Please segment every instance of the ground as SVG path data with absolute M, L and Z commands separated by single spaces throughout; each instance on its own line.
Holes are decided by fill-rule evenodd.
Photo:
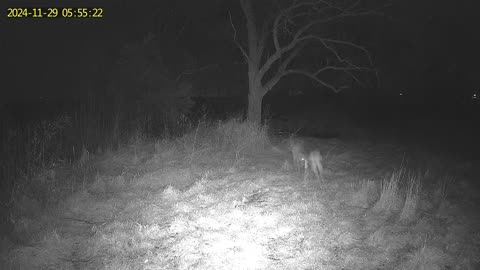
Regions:
M 265 150 L 234 157 L 224 152 L 193 151 L 187 154 L 169 142 L 144 142 L 126 146 L 115 152 L 104 153 L 89 161 L 92 181 L 86 181 L 84 188 L 59 201 L 57 205 L 39 214 L 17 220 L 16 228 L 38 228 L 35 236 L 8 245 L 1 258 L 2 269 L 480 269 L 480 260 L 477 204 L 479 195 L 475 183 L 474 164 L 462 162 L 451 163 L 418 155 L 409 156 L 404 148 L 392 144 L 367 142 L 347 142 L 336 139 L 324 140 L 305 138 L 311 148 L 318 148 L 324 154 L 325 183 L 309 177 L 305 183 L 302 172 L 291 168 L 289 153 L 282 140 L 275 140 Z M 398 196 L 402 201 L 399 208 L 391 200 L 385 207 L 385 188 L 401 170 L 413 171 L 421 185 L 412 213 L 406 213 L 407 198 L 406 185 L 400 181 Z

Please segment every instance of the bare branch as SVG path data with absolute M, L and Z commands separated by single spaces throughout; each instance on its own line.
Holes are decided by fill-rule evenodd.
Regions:
M 278 38 L 278 27 L 280 20 L 283 16 L 284 15 L 283 12 L 280 12 L 276 17 L 273 24 L 273 32 L 272 30 L 273 40 L 274 46 L 276 51 L 278 51 L 280 50 L 280 46 Z
M 265 83 L 265 88 L 269 90 L 284 76 L 283 74 L 288 66 L 291 62 L 299 53 L 303 48 L 303 46 L 297 46 L 290 54 L 280 65 L 278 68 L 277 72 L 275 74 L 269 81 Z
M 360 71 L 374 71 L 372 57 L 366 48 L 353 42 L 339 39 L 323 37 L 312 33 L 312 30 L 317 30 L 316 26 L 342 20 L 351 17 L 356 17 L 377 14 L 374 10 L 361 9 L 362 0 L 352 0 L 348 5 L 338 4 L 334 1 L 324 0 L 293 0 L 289 6 L 281 10 L 273 16 L 263 22 L 261 35 L 258 36 L 252 9 L 252 0 L 239 0 L 247 20 L 249 56 L 255 66 L 249 66 L 249 79 L 252 84 L 261 87 L 260 91 L 268 92 L 283 77 L 290 74 L 297 74 L 305 76 L 317 82 L 321 85 L 337 93 L 348 86 L 336 86 L 320 78 L 324 72 L 337 71 L 344 74 L 360 85 L 364 86 L 360 79 Z M 291 63 L 310 42 L 319 42 L 320 46 L 324 48 L 333 63 L 327 58 L 327 62 L 313 72 L 299 68 L 288 68 Z M 358 50 L 364 54 L 366 65 L 360 64 L 342 53 L 343 47 Z M 265 59 L 262 56 L 266 47 L 267 39 L 271 35 L 274 53 L 268 54 Z M 271 71 L 273 67 L 277 69 L 273 76 L 265 82 L 265 75 Z M 294 32 L 290 34 L 290 26 L 296 28 Z M 284 38 L 283 26 L 289 38 Z M 241 50 L 244 55 L 246 50 Z
M 246 1 L 247 0 L 240 0 L 239 3 L 240 1 L 240 5 L 244 14 L 247 16 L 250 14 L 247 14 Z
M 281 73 L 282 77 L 287 75 L 290 74 L 298 74 L 303 75 L 311 79 L 328 88 L 335 92 L 339 92 L 342 88 L 338 89 L 336 88 L 332 85 L 320 79 L 313 74 L 308 72 L 304 70 L 296 69 L 285 70 L 282 74 Z
M 258 72 L 260 78 L 263 77 L 268 70 L 272 65 L 274 63 L 279 59 L 280 59 L 283 54 L 295 48 L 295 47 L 301 40 L 298 40 L 298 39 L 291 42 L 290 43 L 274 53 L 267 59 Z
M 257 77 L 262 78 L 271 66 L 274 63 L 282 57 L 282 55 L 291 50 L 302 41 L 310 39 L 319 39 L 319 37 L 313 35 L 301 36 L 313 26 L 317 24 L 320 24 L 336 20 L 342 18 L 359 16 L 370 15 L 372 11 L 358 12 L 348 12 L 338 7 L 335 7 L 325 1 L 319 0 L 320 1 L 308 2 L 304 2 L 291 6 L 277 16 L 274 23 L 273 36 L 275 51 L 265 62 L 260 69 Z M 277 34 L 278 30 L 278 23 L 281 17 L 285 14 L 301 7 L 318 5 L 318 3 L 322 3 L 341 12 L 340 14 L 312 21 L 302 27 L 295 33 L 293 38 L 290 43 L 282 47 L 280 47 Z M 370 64 L 372 63 L 371 58 L 366 49 L 356 44 L 344 41 L 343 43 L 339 40 L 327 39 L 322 40 L 334 43 L 340 43 L 347 45 L 347 44 L 366 52 L 369 59 Z M 334 53 L 340 61 L 347 61 L 339 56 L 338 53 Z M 333 52 L 335 51 L 324 42 L 325 47 Z M 350 63 L 348 64 L 352 65 L 354 64 Z
M 274 20 L 276 17 L 277 16 L 273 13 L 271 13 L 265 20 L 262 26 L 261 32 L 257 45 L 258 54 L 261 56 L 263 55 L 264 51 L 267 41 L 270 31 L 270 26 L 273 25 Z
M 279 71 L 282 72 L 286 69 L 291 62 L 299 53 L 303 48 L 305 46 L 301 45 L 298 45 L 293 51 L 282 63 L 279 67 Z
M 353 4 L 348 7 L 344 9 L 347 11 L 353 11 L 354 8 L 357 7 L 360 2 L 360 0 L 357 1 L 352 3 Z
M 354 79 L 361 87 L 365 87 L 365 86 L 353 73 L 348 70 L 344 70 L 344 72 Z
M 194 69 L 189 69 L 185 70 L 178 75 L 176 79 L 177 83 L 182 77 L 182 76 L 186 75 L 190 75 L 203 70 L 218 66 L 218 64 L 211 64 L 209 65 L 208 65 Z
M 323 39 L 323 41 L 333 43 L 341 44 L 350 46 L 358 49 L 364 52 L 368 59 L 369 63 L 369 64 L 373 64 L 373 62 L 371 58 L 371 56 L 367 49 L 357 44 L 350 42 L 341 40 L 331 39 Z
M 273 40 L 276 51 L 280 51 L 281 49 L 278 38 L 278 29 L 280 21 L 283 17 L 293 19 L 301 17 L 309 14 L 312 12 L 299 12 L 292 14 L 294 15 L 290 15 L 288 14 L 293 13 L 294 10 L 304 7 L 309 7 L 314 6 L 318 4 L 318 2 L 325 2 L 323 1 L 305 2 L 299 3 L 295 1 L 291 6 L 285 9 L 278 13 L 278 14 L 275 18 L 273 25 L 273 30 L 272 32 Z
M 261 55 L 258 49 L 259 43 L 258 45 L 259 37 L 257 31 L 257 26 L 255 22 L 255 19 L 252 5 L 251 0 L 239 0 L 243 11 L 246 18 L 246 24 L 248 35 L 247 34 L 248 40 L 248 57 L 249 55 L 248 61 L 249 65 L 253 65 L 256 70 L 259 64 L 260 66 Z
M 234 32 L 233 40 L 236 45 L 240 50 L 247 61 L 249 61 L 249 57 L 248 55 L 241 45 L 236 39 L 236 34 L 237 32 L 235 26 L 234 26 L 230 11 L 228 12 L 231 25 Z
M 353 67 L 329 66 L 324 67 L 319 69 L 314 72 L 310 72 L 305 70 L 299 69 L 291 69 L 287 70 L 283 69 L 279 69 L 275 76 L 265 84 L 265 88 L 269 90 L 282 78 L 287 75 L 292 74 L 298 74 L 303 75 L 309 78 L 334 91 L 334 92 L 338 92 L 348 87 L 346 86 L 342 86 L 338 88 L 330 84 L 319 78 L 322 73 L 328 70 L 340 71 L 345 73 L 351 77 L 360 85 L 364 88 L 364 84 L 350 71 L 359 70 Z M 291 57 L 294 58 L 295 56 Z
M 327 44 L 328 43 L 340 44 L 349 46 L 357 49 L 362 51 L 366 56 L 370 65 L 373 66 L 373 62 L 371 58 L 370 54 L 367 49 L 355 43 L 342 40 L 323 38 L 319 36 L 315 35 L 309 35 L 301 37 L 297 40 L 301 41 L 316 40 L 318 41 L 328 50 L 332 53 L 339 62 L 346 64 L 349 66 L 354 67 L 358 69 L 370 69 L 366 67 L 361 67 L 356 65 L 350 61 L 345 58 L 341 57 L 338 52 L 335 48 Z
M 305 25 L 298 30 L 294 36 L 292 41 L 298 39 L 307 31 L 313 26 L 318 24 L 322 24 L 333 21 L 349 17 L 354 17 L 370 15 L 373 13 L 370 11 L 366 11 L 364 12 L 345 12 L 325 18 L 315 20 Z
M 232 17 L 230 11 L 228 11 L 230 23 L 234 32 L 233 38 L 234 38 L 235 41 L 236 39 L 236 34 L 237 32 L 235 27 L 233 23 Z
M 338 71 L 351 71 L 363 69 L 365 68 L 350 67 L 334 66 L 329 65 L 318 69 L 318 70 L 311 74 L 317 76 L 324 72 L 329 70 Z

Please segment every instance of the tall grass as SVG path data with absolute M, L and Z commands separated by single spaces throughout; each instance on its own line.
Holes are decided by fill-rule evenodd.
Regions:
M 37 199 L 52 197 L 47 194 L 40 194 L 50 189 L 44 183 L 40 183 L 36 175 L 40 175 L 58 165 L 66 166 L 80 159 L 85 152 L 94 153 L 98 149 L 112 148 L 121 141 L 122 135 L 117 139 L 113 137 L 115 113 L 113 106 L 108 100 L 90 98 L 85 100 L 50 102 L 44 102 L 36 101 L 31 104 L 16 104 L 2 110 L 0 114 L 0 179 L 1 197 L 0 201 L 3 208 L 9 208 L 15 199 L 23 195 Z M 126 130 L 128 119 L 124 119 L 120 127 L 123 135 L 129 135 L 122 130 Z M 61 183 L 68 187 L 73 183 Z M 61 179 L 68 182 L 76 179 L 72 179 Z
M 26 117 L 21 121 L 8 115 L 8 110 L 4 110 L 0 115 L 0 171 L 2 195 L 2 205 L 8 205 L 5 198 L 11 198 L 27 191 L 28 186 L 33 186 L 34 176 L 52 168 L 57 164 L 68 165 L 75 163 L 85 163 L 85 152 L 91 157 L 97 152 L 104 150 L 114 150 L 119 144 L 132 142 L 133 137 L 135 141 L 149 133 L 157 137 L 169 138 L 176 137 L 178 142 L 183 146 L 188 158 L 192 161 L 205 150 L 211 149 L 232 153 L 237 161 L 245 154 L 263 148 L 268 141 L 267 127 L 236 118 L 218 122 L 207 122 L 205 118 L 196 124 L 183 113 L 179 114 L 176 122 L 171 119 L 165 122 L 154 123 L 153 119 L 159 119 L 151 116 L 154 112 L 149 111 L 144 108 L 138 111 L 137 104 L 132 103 L 122 109 L 111 100 L 98 98 L 86 98 L 88 99 L 67 102 L 63 101 L 53 104 L 44 104 L 44 108 L 39 108 L 38 112 Z M 40 114 L 46 106 L 49 110 L 49 114 Z M 163 127 L 163 133 L 158 134 L 158 127 Z M 75 181 L 75 179 L 63 179 L 60 181 Z M 36 197 L 35 193 L 27 196 Z M 75 183 L 64 183 L 69 186 Z M 43 194 L 39 197 L 50 197 Z
M 2 149 L 0 152 L 0 172 L 2 179 L 2 187 L 9 187 L 17 177 L 21 176 L 26 177 L 31 177 L 37 170 L 55 162 L 59 156 L 64 143 L 63 138 L 65 130 L 71 126 L 71 118 L 64 115 L 51 120 L 43 120 L 37 123 L 22 127 L 2 129 L 1 138 L 1 143 Z
M 262 150 L 265 146 L 269 144 L 268 130 L 267 126 L 247 121 L 243 121 L 240 117 L 234 117 L 224 121 L 212 122 L 205 121 L 199 122 L 196 126 L 190 125 L 192 127 L 183 135 L 176 139 L 179 144 L 186 154 L 186 159 L 191 162 L 201 157 L 205 160 L 209 158 L 203 153 L 224 153 L 231 154 L 236 163 L 242 160 L 243 156 L 249 153 L 254 153 Z
M 417 216 L 422 181 L 428 173 L 428 171 L 424 173 L 419 172 L 409 171 L 404 167 L 401 167 L 393 172 L 390 178 L 383 179 L 381 186 L 381 191 L 379 200 L 376 203 L 373 209 L 376 211 L 380 211 L 390 213 L 399 211 L 399 221 L 403 223 L 414 221 Z
M 113 150 L 118 146 L 124 144 L 140 145 L 145 137 L 161 137 L 175 153 L 181 145 L 183 149 L 180 154 L 186 156 L 185 161 L 190 162 L 202 161 L 215 162 L 227 154 L 229 158 L 233 156 L 236 165 L 245 154 L 262 149 L 268 142 L 267 127 L 244 121 L 239 118 L 218 122 L 209 122 L 204 118 L 196 124 L 185 114 L 179 113 L 176 121 L 155 122 L 151 116 L 154 112 L 146 110 L 138 110 L 137 105 L 132 103 L 122 109 L 108 101 L 96 99 L 54 104 L 47 104 L 51 111 L 47 114 L 41 114 L 43 108 L 20 120 L 9 115 L 7 109 L 0 113 L 0 193 L 0 227 L 16 227 L 17 222 L 26 216 L 40 214 L 43 207 L 54 204 L 69 194 L 78 190 L 90 180 L 93 182 L 94 169 L 92 165 L 98 152 Z M 155 127 L 165 127 L 162 134 L 154 134 Z M 158 144 L 157 148 L 165 149 Z
M 240 159 L 242 155 L 262 150 L 269 142 L 268 135 L 268 130 L 267 126 L 248 121 L 243 121 L 239 118 L 233 118 L 223 122 L 219 122 L 216 128 L 216 132 L 218 135 L 220 146 L 226 149 L 232 150 L 234 152 L 236 160 Z
M 384 211 L 388 212 L 395 211 L 400 209 L 403 203 L 402 198 L 400 186 L 402 180 L 404 179 L 407 172 L 403 167 L 393 172 L 390 178 L 386 178 L 382 180 L 381 185 L 381 192 L 380 197 L 374 207 L 374 210 L 379 211 Z
M 414 220 L 416 216 L 420 199 L 421 183 L 422 175 L 418 174 L 411 174 L 407 180 L 407 184 L 405 198 L 405 202 L 399 217 L 399 221 L 404 222 L 408 222 Z

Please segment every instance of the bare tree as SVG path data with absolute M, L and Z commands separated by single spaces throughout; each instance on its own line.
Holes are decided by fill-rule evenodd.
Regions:
M 341 35 L 341 30 L 337 31 L 332 27 L 336 23 L 346 21 L 350 18 L 373 14 L 374 12 L 360 7 L 361 0 L 348 1 L 320 0 L 289 0 L 287 5 L 280 7 L 282 1 L 272 1 L 279 6 L 268 7 L 269 10 L 275 8 L 278 12 L 273 12 L 257 9 L 253 6 L 252 2 L 265 4 L 265 1 L 240 0 L 240 5 L 246 20 L 247 42 L 247 50 L 237 39 L 237 31 L 230 16 L 230 20 L 234 31 L 233 40 L 242 53 L 248 64 L 248 84 L 249 90 L 247 119 L 259 123 L 261 119 L 261 106 L 263 97 L 286 75 L 297 74 L 305 76 L 313 80 L 322 86 L 336 92 L 348 87 L 353 82 L 362 85 L 362 73 L 374 71 L 372 61 L 369 53 L 365 48 Z M 303 52 L 319 58 L 315 60 L 309 58 L 308 63 L 316 63 L 315 67 L 304 63 L 307 61 L 296 61 Z M 330 78 L 332 72 L 337 73 L 343 76 L 343 80 L 326 80 L 324 75 L 329 74 Z M 315 55 L 311 54 L 313 47 L 316 51 Z M 260 17 L 265 18 L 260 22 L 256 20 Z M 269 17 L 264 13 L 270 13 Z M 300 66 L 298 62 L 303 62 Z

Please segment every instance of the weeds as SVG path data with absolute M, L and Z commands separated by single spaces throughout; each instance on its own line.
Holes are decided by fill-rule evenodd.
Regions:
M 400 209 L 402 200 L 401 201 L 401 196 L 399 184 L 406 172 L 406 168 L 401 168 L 398 170 L 393 172 L 390 179 L 384 179 L 381 184 L 381 192 L 380 197 L 374 207 L 374 210 L 390 212 Z
M 449 268 L 442 268 L 452 259 L 440 249 L 432 247 L 425 244 L 415 252 L 409 255 L 407 261 L 403 264 L 401 269 L 445 269 Z
M 226 121 L 220 121 L 214 124 L 206 122 L 199 122 L 194 130 L 192 129 L 181 137 L 175 140 L 182 146 L 186 153 L 186 161 L 191 162 L 199 158 L 200 155 L 213 150 L 217 152 L 233 152 L 234 156 L 235 164 L 237 164 L 243 160 L 243 155 L 255 152 L 264 147 L 269 141 L 267 131 L 267 127 L 246 121 L 243 121 L 238 118 L 233 118 Z
M 205 145 L 206 138 L 205 137 L 206 129 L 208 129 L 206 122 L 198 122 L 198 123 L 194 131 L 191 131 L 179 138 L 175 140 L 182 145 L 186 152 L 186 160 L 190 163 L 195 160 L 199 153 L 200 153 L 210 148 Z
M 233 118 L 224 122 L 219 122 L 216 128 L 216 132 L 218 136 L 221 147 L 227 150 L 232 150 L 235 155 L 235 160 L 240 160 L 243 155 L 250 152 L 256 152 L 260 149 L 262 149 L 269 143 L 267 126 L 247 121 L 242 121 L 238 118 Z
M 417 174 L 418 175 L 411 175 L 408 180 L 407 185 L 407 190 L 405 198 L 405 202 L 398 221 L 405 222 L 413 221 L 415 218 L 420 197 L 420 193 L 421 185 L 420 180 L 421 176 Z
M 440 204 L 444 201 L 446 200 L 448 193 L 448 189 L 455 184 L 455 178 L 451 176 L 450 176 L 443 178 L 434 190 L 433 196 L 433 200 L 436 204 Z
M 408 172 L 405 167 L 401 167 L 401 168 L 393 172 L 390 179 L 384 179 L 381 184 L 381 190 L 380 197 L 373 208 L 375 211 L 383 211 L 389 213 L 401 210 L 399 216 L 399 221 L 403 223 L 412 221 L 415 219 L 420 198 L 421 182 L 424 178 L 426 174 Z M 404 192 L 401 187 L 403 183 L 407 184 Z
M 376 199 L 377 195 L 377 185 L 375 181 L 371 180 L 362 180 L 359 188 L 352 196 L 350 203 L 352 205 L 358 206 L 361 207 L 366 208 L 370 205 L 371 201 Z

